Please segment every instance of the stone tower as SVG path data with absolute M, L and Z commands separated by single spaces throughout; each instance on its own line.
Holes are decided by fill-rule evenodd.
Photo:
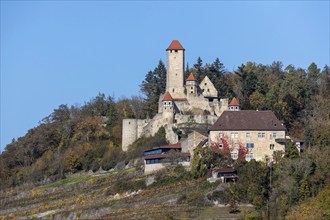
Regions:
M 163 118 L 166 122 L 168 124 L 172 124 L 174 120 L 174 106 L 173 99 L 170 93 L 167 91 L 163 99 L 162 100 L 163 106 L 163 110 L 162 115 L 163 113 Z
M 196 96 L 197 93 L 196 80 L 193 74 L 191 72 L 190 74 L 186 80 L 186 90 L 187 96 Z
M 168 48 L 166 49 L 167 53 L 167 72 L 166 91 L 171 93 L 173 98 L 176 99 L 180 99 L 185 98 L 184 89 L 184 52 L 185 50 L 182 46 L 178 40 L 173 40 Z

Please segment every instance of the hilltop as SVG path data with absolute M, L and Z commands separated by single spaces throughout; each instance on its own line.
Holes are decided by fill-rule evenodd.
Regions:
M 200 218 L 218 215 L 236 218 L 244 216 L 264 218 L 269 215 L 273 218 L 287 216 L 292 219 L 305 217 L 311 214 L 325 218 L 329 216 L 328 201 L 330 177 L 328 173 L 330 148 L 330 69 L 326 65 L 322 70 L 313 63 L 306 70 L 290 65 L 283 69 L 281 62 L 266 65 L 249 62 L 240 66 L 233 72 L 228 72 L 218 58 L 211 64 L 204 64 L 199 57 L 197 61 L 191 68 L 187 67 L 180 73 L 183 79 L 194 79 L 200 90 L 206 78 L 213 83 L 214 91 L 213 95 L 202 95 L 208 99 L 237 98 L 241 108 L 255 110 L 271 110 L 287 129 L 289 134 L 304 140 L 303 152 L 299 153 L 293 144 L 288 144 L 282 154 L 278 155 L 276 162 L 270 165 L 261 161 L 231 161 L 223 152 L 208 148 L 196 148 L 194 154 L 202 156 L 192 162 L 191 173 L 176 164 L 165 170 L 149 175 L 143 173 L 143 152 L 169 143 L 166 130 L 158 120 L 156 116 L 165 112 L 166 117 L 162 119 L 174 119 L 175 115 L 164 108 L 159 113 L 159 105 L 163 102 L 182 102 L 184 91 L 176 81 L 171 81 L 170 88 L 166 88 L 166 67 L 161 60 L 153 71 L 148 72 L 140 87 L 145 97 L 137 96 L 119 99 L 101 94 L 80 106 L 61 105 L 41 121 L 37 127 L 30 129 L 26 135 L 8 144 L 0 156 L 1 166 L 0 174 L 1 190 L 0 202 L 1 206 L 0 216 L 16 218 L 22 217 L 87 218 L 167 218 Z M 147 120 L 155 117 L 154 121 L 159 127 L 147 135 L 141 135 L 127 145 L 127 151 L 122 151 L 122 140 L 123 120 Z M 213 168 L 227 165 L 229 160 L 238 173 L 239 179 L 235 184 L 208 183 L 206 179 Z M 186 137 L 193 129 L 205 134 L 212 124 L 200 124 L 188 117 L 184 123 L 176 123 L 174 127 L 168 130 L 181 137 Z M 178 113 L 190 116 L 199 114 L 216 118 L 222 110 L 202 104 L 206 109 L 181 109 Z M 178 91 L 178 94 L 165 97 L 166 90 Z M 228 205 L 219 209 L 213 204 Z M 303 208 L 310 211 L 300 213 L 298 208 Z M 308 209 L 309 204 L 314 207 L 315 212 Z M 192 87 L 191 92 L 198 92 Z M 167 48 L 176 50 L 175 46 Z

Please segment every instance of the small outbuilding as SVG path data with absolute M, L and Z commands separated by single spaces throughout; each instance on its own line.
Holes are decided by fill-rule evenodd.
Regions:
M 208 178 L 207 180 L 210 182 L 214 182 L 219 180 L 224 183 L 229 182 L 237 182 L 238 178 L 237 172 L 235 169 L 231 168 L 219 168 L 221 169 L 216 169 L 212 170 L 212 177 Z

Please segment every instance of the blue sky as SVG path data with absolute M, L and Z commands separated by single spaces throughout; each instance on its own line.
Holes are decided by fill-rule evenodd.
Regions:
M 47 116 L 61 104 L 76 105 L 88 101 L 100 92 L 120 98 L 139 94 L 139 86 L 148 71 L 154 69 L 161 58 L 165 62 L 165 50 L 173 39 L 178 39 L 186 50 L 186 61 L 192 66 L 199 55 L 205 63 L 212 63 L 218 56 L 229 71 L 248 61 L 270 65 L 274 61 L 282 61 L 285 67 L 290 64 L 306 69 L 312 61 L 322 68 L 330 63 L 329 28 L 329 1 L 224 1 L 194 2 L 183 1 L 179 2 L 123 1 L 1 1 L 1 150 L 15 137 L 23 136 L 29 129 L 35 127 L 41 119 Z

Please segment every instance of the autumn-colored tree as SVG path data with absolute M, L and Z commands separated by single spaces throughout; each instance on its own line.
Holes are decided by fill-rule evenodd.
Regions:
M 79 157 L 76 152 L 71 149 L 69 149 L 65 152 L 64 157 L 64 164 L 68 171 L 73 172 L 74 172 L 81 168 L 80 167 L 81 165 Z

